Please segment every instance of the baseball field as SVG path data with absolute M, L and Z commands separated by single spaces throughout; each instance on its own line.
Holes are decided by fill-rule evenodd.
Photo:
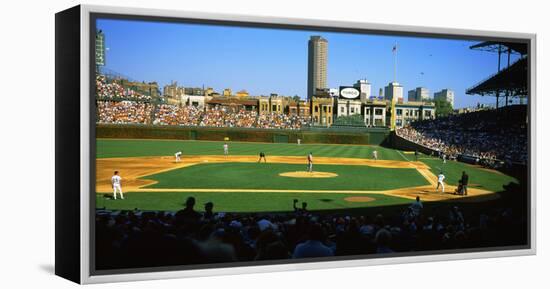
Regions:
M 417 195 L 425 202 L 449 201 L 464 202 L 478 202 L 498 198 L 503 186 L 518 180 L 499 172 L 454 161 L 443 161 L 421 154 L 416 161 L 414 154 L 380 146 L 324 144 L 295 144 L 240 142 L 229 142 L 229 155 L 224 155 L 223 142 L 211 141 L 98 139 L 96 149 L 96 207 L 117 210 L 125 209 L 158 210 L 175 211 L 181 209 L 186 197 L 193 196 L 197 199 L 197 209 L 201 210 L 203 204 L 209 201 L 215 203 L 215 212 L 272 212 L 291 211 L 293 199 L 308 203 L 308 210 L 327 210 L 409 204 Z M 112 200 L 111 176 L 115 170 L 120 172 L 125 199 Z M 463 170 L 471 177 L 467 197 L 453 194 Z M 436 192 L 437 174 L 442 171 L 445 175 L 445 192 Z M 313 172 L 307 172 L 307 157 L 308 152 L 313 154 Z M 181 162 L 175 162 L 174 154 L 180 150 L 183 154 Z M 259 152 L 265 152 L 266 161 L 259 162 Z M 377 151 L 378 160 L 372 159 L 373 151 Z

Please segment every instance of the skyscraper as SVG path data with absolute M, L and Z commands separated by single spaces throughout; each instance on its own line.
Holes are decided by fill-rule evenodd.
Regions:
M 390 101 L 394 100 L 395 102 L 402 101 L 403 99 L 403 86 L 396 82 L 390 82 L 385 88 L 385 99 Z
M 96 69 L 98 72 L 101 66 L 105 66 L 105 34 L 100 30 L 96 33 L 95 50 L 95 59 Z
M 308 43 L 308 100 L 315 96 L 318 89 L 327 89 L 327 71 L 328 49 L 328 41 L 320 36 L 311 36 L 311 37 Z
M 449 89 L 442 89 L 441 91 L 434 93 L 434 100 L 441 99 L 442 99 L 450 103 L 453 108 L 454 106 L 454 91 L 453 91 Z
M 408 101 L 418 101 L 416 102 L 422 101 L 426 101 L 430 98 L 429 97 L 430 94 L 428 89 L 424 87 L 417 87 L 416 89 L 408 91 Z

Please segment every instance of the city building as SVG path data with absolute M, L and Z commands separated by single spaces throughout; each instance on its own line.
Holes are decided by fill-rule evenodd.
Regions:
M 363 103 L 370 99 L 371 95 L 371 84 L 365 79 L 361 80 L 358 80 L 353 86 L 359 90 L 360 92 L 360 98 Z
M 205 107 L 207 101 L 211 100 L 213 98 L 200 95 L 185 95 L 181 96 L 181 103 L 184 105 L 189 106 L 193 106 L 202 109 Z
M 411 102 L 419 102 L 428 101 L 430 97 L 430 93 L 428 89 L 424 87 L 417 87 L 416 89 L 408 91 L 408 101 Z
M 262 96 L 258 98 L 259 114 L 261 115 L 274 113 L 278 114 L 282 114 L 286 112 L 288 110 L 287 107 L 287 102 L 285 98 L 281 96 L 277 96 L 276 94 L 271 94 L 274 96 Z
M 213 108 L 217 107 L 222 108 L 226 111 L 232 113 L 236 113 L 241 110 L 252 111 L 257 111 L 258 107 L 258 99 L 246 99 L 246 100 L 234 98 L 229 98 L 223 97 L 221 98 L 213 98 L 205 102 L 208 108 Z
M 232 94 L 232 90 L 229 88 L 227 88 L 223 90 L 222 95 L 226 97 L 231 96 Z
M 99 71 L 101 66 L 105 66 L 105 50 L 106 52 L 105 43 L 105 36 L 104 31 L 100 30 L 96 33 L 95 48 L 95 57 L 96 71 L 100 72 Z
M 163 89 L 163 98 L 164 96 L 166 102 L 170 104 L 174 104 L 178 105 L 181 103 L 181 99 L 184 94 L 184 88 L 180 86 L 178 86 L 177 82 L 173 81 L 169 84 L 164 86 Z
M 365 103 L 364 108 L 364 112 L 363 113 L 365 125 L 371 127 L 375 126 L 379 127 L 386 126 L 386 119 L 388 108 L 388 101 L 384 100 L 370 100 Z
M 237 92 L 236 93 L 235 95 L 240 98 L 244 98 L 249 97 L 249 93 L 245 90 L 241 90 Z
M 397 102 L 402 102 L 403 100 L 403 87 L 397 82 L 390 82 L 385 88 L 384 93 L 385 99 L 390 101 L 393 99 Z
M 170 99 L 180 98 L 183 94 L 184 96 L 184 88 L 178 85 L 176 81 L 173 81 L 169 84 L 164 86 L 163 89 L 163 96 L 166 98 L 172 98 Z
M 302 101 L 290 100 L 292 101 L 288 102 L 287 109 L 286 113 L 290 116 L 304 116 L 306 117 L 310 116 L 310 106 L 308 101 Z
M 187 95 L 204 96 L 204 92 L 203 88 L 197 87 L 185 87 L 184 90 L 184 94 Z
M 333 122 L 333 116 L 334 98 L 330 97 L 315 97 L 315 96 L 311 98 L 311 113 L 313 126 L 314 125 L 330 127 Z
M 396 128 L 404 127 L 409 125 L 415 121 L 435 118 L 435 107 L 432 103 L 416 102 L 409 102 L 405 103 L 399 103 L 395 105 L 396 114 L 395 119 L 395 124 Z
M 210 87 L 206 88 L 204 91 L 204 95 L 207 96 L 213 96 L 215 93 L 214 89 Z
M 449 89 L 442 89 L 441 91 L 437 92 L 434 93 L 434 100 L 443 99 L 450 103 L 452 108 L 453 106 L 454 108 L 454 91 L 453 91 Z
M 327 73 L 328 51 L 328 41 L 320 36 L 311 36 L 311 37 L 308 43 L 308 90 L 307 99 L 311 100 L 313 96 L 319 96 L 315 93 L 317 93 L 318 89 L 327 89 Z
M 337 88 L 330 88 L 329 91 L 329 95 L 332 97 L 338 97 L 339 95 L 339 89 Z
M 133 81 L 129 81 L 125 79 L 120 79 L 116 81 L 121 85 L 127 88 L 129 88 L 141 94 L 151 96 L 152 98 L 156 98 L 160 96 L 161 93 L 157 82 L 145 82 Z

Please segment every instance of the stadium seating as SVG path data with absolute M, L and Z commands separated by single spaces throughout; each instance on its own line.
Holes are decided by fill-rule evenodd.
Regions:
M 299 208 L 292 213 L 216 213 L 212 211 L 205 213 L 198 213 L 192 205 L 175 213 L 138 211 L 114 212 L 96 209 L 96 252 L 103 257 L 96 266 L 103 269 L 151 266 L 195 264 L 218 262 L 251 261 L 325 256 L 330 255 L 340 256 L 362 254 L 375 254 L 429 250 L 469 248 L 504 245 L 503 242 L 524 242 L 525 219 L 519 218 L 521 213 L 508 207 L 490 206 L 458 207 L 449 204 L 423 208 L 417 205 L 403 206 L 393 210 L 385 210 L 385 215 L 377 213 L 373 215 L 353 214 L 349 211 L 341 213 L 310 212 Z
M 441 152 L 451 158 L 463 155 L 475 158 L 481 162 L 494 163 L 498 160 L 507 163 L 516 163 L 527 164 L 527 128 L 526 119 L 527 107 L 523 105 L 516 105 L 495 110 L 488 110 L 448 116 L 431 120 L 416 122 L 409 126 L 397 130 L 398 135 L 408 140 Z

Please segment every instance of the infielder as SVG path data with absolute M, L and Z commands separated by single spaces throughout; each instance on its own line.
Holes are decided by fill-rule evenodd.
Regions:
M 260 163 L 263 158 L 265 164 L 267 161 L 266 162 L 266 157 L 264 152 L 260 152 L 259 154 L 259 158 L 258 163 Z
M 372 153 L 372 157 L 375 161 L 378 160 L 378 154 L 376 150 L 375 149 Z
M 183 152 L 179 151 L 175 153 L 175 162 L 177 163 L 181 161 L 181 157 L 182 153 Z
M 313 157 L 311 152 L 310 152 L 307 157 L 308 167 L 308 172 L 312 172 L 313 170 Z
M 227 143 L 224 143 L 223 148 L 225 157 L 226 156 L 229 154 L 229 148 Z
M 118 174 L 118 171 L 115 171 L 114 174 L 111 179 L 113 188 L 113 197 L 116 201 L 117 197 L 117 191 L 119 192 L 121 200 L 122 199 L 124 199 L 123 194 L 121 187 L 121 178 Z
M 437 183 L 436 192 L 438 191 L 440 186 L 441 186 L 442 190 L 442 193 L 444 193 L 445 186 L 444 183 L 445 176 L 444 176 L 443 172 L 439 172 L 441 173 L 437 176 L 438 180 Z

